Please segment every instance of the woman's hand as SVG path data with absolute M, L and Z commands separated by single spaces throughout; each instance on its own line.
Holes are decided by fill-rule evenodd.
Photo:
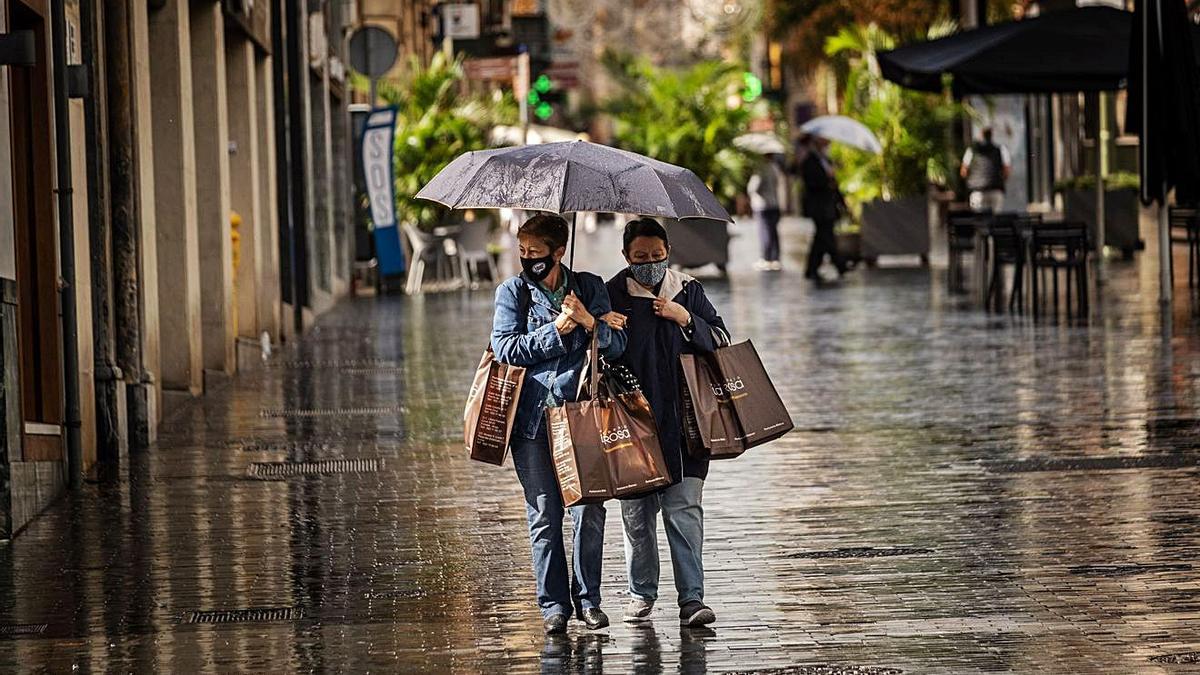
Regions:
M 564 298 L 562 305 L 562 313 L 573 321 L 587 330 L 591 331 L 595 329 L 596 320 L 588 311 L 583 302 L 573 293 L 568 293 Z
M 613 330 L 623 330 L 627 322 L 627 317 L 624 315 L 614 311 L 612 311 L 600 317 L 600 320 L 608 324 Z
M 554 323 L 557 330 L 560 335 L 566 335 L 572 332 L 578 326 L 577 322 L 572 319 L 563 311 L 556 319 Z
M 691 321 L 691 314 L 681 305 L 673 301 L 658 298 L 653 301 L 654 310 L 656 315 L 662 318 L 673 322 L 677 324 L 681 327 L 686 327 Z

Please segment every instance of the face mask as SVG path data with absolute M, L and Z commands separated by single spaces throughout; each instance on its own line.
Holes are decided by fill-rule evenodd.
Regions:
M 553 254 L 538 258 L 520 258 L 522 268 L 525 274 L 536 282 L 541 282 L 548 276 L 555 266 Z
M 636 281 L 640 284 L 647 287 L 652 287 L 658 285 L 664 278 L 669 266 L 669 261 L 665 259 L 661 261 L 647 263 L 631 264 L 629 267 L 631 274 Z

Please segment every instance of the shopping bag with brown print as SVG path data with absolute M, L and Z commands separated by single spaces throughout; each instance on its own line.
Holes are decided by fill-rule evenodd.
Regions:
M 795 426 L 777 391 L 770 379 L 757 352 L 749 340 L 726 347 L 718 348 L 707 358 L 713 366 L 713 371 L 718 380 L 717 384 L 730 400 L 741 430 L 741 439 L 747 450 L 776 439 L 791 431 Z
M 737 457 L 745 452 L 744 434 L 738 421 L 732 402 L 708 358 L 684 354 L 680 358 L 682 376 L 680 381 L 684 441 L 690 455 L 698 459 L 729 459 Z
M 476 371 L 464 413 L 464 441 L 472 459 L 495 465 L 502 465 L 506 455 L 525 373 L 525 368 L 502 363 L 496 360 L 490 346 L 483 355 Z
M 611 498 L 633 498 L 653 492 L 670 484 L 670 475 L 663 456 L 652 411 L 640 391 L 618 391 L 603 378 L 598 367 L 591 368 L 587 398 L 547 410 L 551 450 L 564 506 L 602 502 Z M 596 339 L 593 335 L 589 363 L 598 364 Z

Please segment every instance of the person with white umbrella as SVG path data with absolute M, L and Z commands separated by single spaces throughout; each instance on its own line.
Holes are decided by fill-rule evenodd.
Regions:
M 840 278 L 846 273 L 847 265 L 838 252 L 834 228 L 846 207 L 836 179 L 833 162 L 828 154 L 829 140 L 814 134 L 808 134 L 800 139 L 805 152 L 800 164 L 800 174 L 804 187 L 802 206 L 803 214 L 814 222 L 815 230 L 805 269 L 805 278 L 820 282 L 819 269 L 827 255 L 831 258 Z
M 848 266 L 838 253 L 834 229 L 837 222 L 846 211 L 845 202 L 837 182 L 834 163 L 828 153 L 829 142 L 836 141 L 875 154 L 882 153 L 882 145 L 872 132 L 860 122 L 841 115 L 827 115 L 814 118 L 801 127 L 802 137 L 801 141 L 805 151 L 800 164 L 800 175 L 804 184 L 803 213 L 813 220 L 816 228 L 806 267 L 805 277 L 814 281 L 820 281 L 818 271 L 826 256 L 830 257 L 840 276 L 844 274 Z

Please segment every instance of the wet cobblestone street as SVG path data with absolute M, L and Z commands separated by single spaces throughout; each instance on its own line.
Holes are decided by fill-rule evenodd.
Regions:
M 943 270 L 885 269 L 856 272 L 841 286 L 817 289 L 805 284 L 793 260 L 785 273 L 767 276 L 735 268 L 731 280 L 704 282 L 736 337 L 753 339 L 797 425 L 795 433 L 733 461 L 714 463 L 705 489 L 707 598 L 719 617 L 710 630 L 679 628 L 663 538 L 663 596 L 649 624 L 635 628 L 618 622 L 625 599 L 619 506 L 609 502 L 603 603 L 617 625 L 592 634 L 573 622 L 567 638 L 545 639 L 534 598 L 523 502 L 510 459 L 502 469 L 469 461 L 461 445 L 461 408 L 491 322 L 491 291 L 347 300 L 275 359 L 168 419 L 157 447 L 53 507 L 0 552 L 0 672 L 395 672 L 766 673 L 1185 672 L 1200 659 L 1200 409 L 1200 341 L 1194 324 L 1180 319 L 1163 340 L 1147 271 L 1117 264 L 1098 317 L 1088 326 L 1039 325 L 969 309 L 945 295 Z

